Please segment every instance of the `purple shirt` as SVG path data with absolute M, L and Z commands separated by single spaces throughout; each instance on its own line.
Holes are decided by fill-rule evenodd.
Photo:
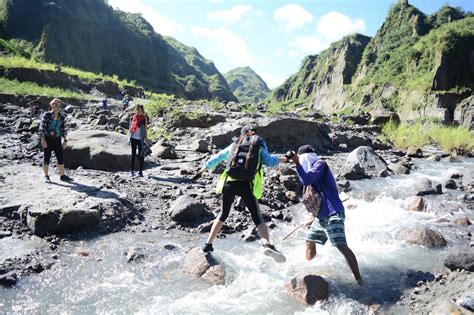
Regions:
M 299 163 L 296 168 L 300 181 L 304 186 L 312 185 L 314 189 L 321 193 L 322 200 L 321 209 L 318 215 L 318 219 L 324 219 L 335 214 L 344 214 L 344 207 L 338 193 L 337 184 L 331 171 L 327 165 L 323 160 L 319 159 L 312 166 L 310 170 L 307 173 Z

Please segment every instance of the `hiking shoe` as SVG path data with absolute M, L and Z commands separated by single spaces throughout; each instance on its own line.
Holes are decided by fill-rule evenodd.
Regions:
M 138 175 L 139 177 L 143 177 L 144 176 L 142 172 L 143 171 L 139 171 Z
M 44 182 L 47 183 L 51 183 L 50 177 L 48 176 L 44 176 Z
M 68 182 L 73 180 L 72 178 L 66 175 L 62 175 L 61 177 L 60 175 L 60 180 L 63 181 L 64 181 Z
M 283 263 L 286 261 L 286 257 L 276 249 L 274 245 L 269 244 L 265 244 L 264 247 L 264 252 L 263 250 L 264 255 L 271 257 L 277 262 L 279 263 Z
M 130 178 L 131 177 L 134 177 L 135 175 L 135 173 L 133 171 L 129 173 Z
M 203 246 L 202 251 L 202 252 L 207 253 L 212 252 L 214 250 L 212 244 L 207 244 L 207 243 Z

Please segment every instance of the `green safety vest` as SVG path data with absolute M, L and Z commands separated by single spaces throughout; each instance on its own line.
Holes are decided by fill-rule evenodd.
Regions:
M 260 163 L 260 152 L 259 150 L 258 158 L 257 171 L 253 180 L 252 181 L 253 189 L 253 193 L 254 197 L 258 200 L 262 198 L 263 194 L 264 173 Z M 222 194 L 223 187 L 226 182 L 229 181 L 236 181 L 232 177 L 228 176 L 226 171 L 224 171 L 220 176 L 219 180 L 216 187 L 216 193 L 218 194 Z

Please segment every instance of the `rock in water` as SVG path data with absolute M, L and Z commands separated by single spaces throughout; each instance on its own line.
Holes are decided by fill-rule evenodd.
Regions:
M 223 265 L 210 253 L 206 254 L 202 253 L 198 248 L 194 248 L 185 256 L 182 268 L 185 273 L 193 276 L 201 278 L 214 285 L 221 285 L 225 284 L 225 269 Z
M 415 228 L 405 229 L 399 234 L 400 239 L 410 244 L 413 244 L 425 246 L 429 248 L 438 247 L 444 247 L 447 243 L 445 239 L 442 234 L 436 231 L 426 228 L 423 227 L 419 228 Z
M 187 195 L 185 195 L 177 198 L 170 208 L 169 212 L 172 219 L 177 222 L 181 222 L 192 221 L 199 218 L 204 214 L 207 209 L 206 205 Z
M 76 168 L 80 166 L 91 169 L 110 171 L 123 170 L 130 170 L 130 148 L 128 144 L 128 137 L 118 133 L 106 131 L 91 130 L 89 131 L 73 131 L 68 134 L 68 146 L 64 152 L 66 168 Z
M 293 278 L 290 282 L 285 285 L 285 287 L 289 294 L 301 302 L 306 303 L 312 305 L 318 301 L 325 300 L 329 297 L 329 286 L 328 282 L 318 275 L 307 275 L 303 276 L 298 276 Z
M 469 249 L 459 251 L 455 253 L 448 255 L 443 264 L 448 268 L 453 271 L 457 269 L 465 270 L 469 271 L 474 272 L 474 249 L 468 248 Z

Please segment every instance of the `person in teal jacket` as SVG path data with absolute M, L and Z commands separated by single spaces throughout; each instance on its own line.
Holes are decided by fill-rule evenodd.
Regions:
M 230 163 L 232 158 L 236 157 L 231 155 L 239 143 L 238 141 L 254 139 L 252 138 L 256 136 L 259 142 L 258 164 L 256 174 L 252 179 L 242 180 L 235 179 L 225 173 L 221 177 L 222 195 L 223 201 L 221 211 L 219 215 L 214 221 L 206 243 L 202 249 L 206 253 L 213 251 L 212 243 L 221 229 L 230 212 L 235 196 L 241 196 L 250 212 L 253 221 L 257 227 L 259 235 L 263 241 L 264 250 L 264 254 L 273 258 L 278 262 L 285 262 L 286 258 L 270 243 L 268 230 L 267 226 L 262 217 L 257 199 L 261 197 L 263 181 L 263 174 L 260 166 L 276 167 L 281 162 L 285 162 L 288 160 L 283 156 L 279 157 L 269 153 L 266 144 L 262 139 L 255 135 L 255 128 L 251 126 L 246 126 L 242 128 L 240 138 L 236 138 L 233 143 L 212 157 L 208 160 L 195 178 L 198 178 L 203 173 L 208 170 L 212 170 L 218 166 L 221 162 L 226 161 Z

